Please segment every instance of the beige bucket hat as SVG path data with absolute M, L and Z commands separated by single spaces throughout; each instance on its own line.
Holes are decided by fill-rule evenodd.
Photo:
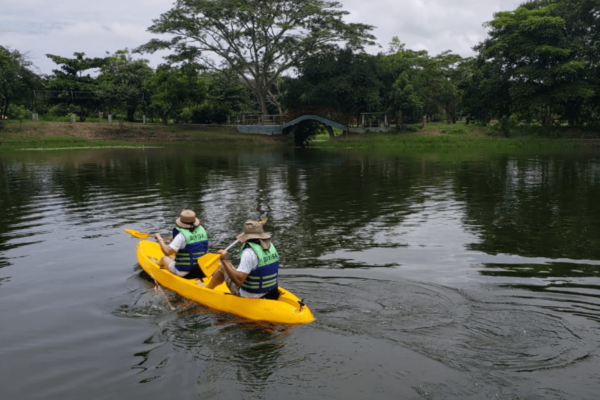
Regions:
M 272 237 L 264 232 L 263 227 L 264 226 L 257 221 L 247 221 L 244 225 L 244 232 L 237 236 L 237 240 L 241 243 L 243 243 L 250 239 L 258 239 L 266 241 Z
M 176 219 L 176 225 L 182 228 L 189 229 L 193 227 L 196 227 L 200 225 L 198 218 L 196 218 L 196 213 L 191 210 L 183 210 L 180 214 L 179 218 Z

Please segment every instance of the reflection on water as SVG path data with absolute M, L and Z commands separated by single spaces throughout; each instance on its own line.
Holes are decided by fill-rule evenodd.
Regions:
M 499 154 L 473 153 L 382 154 L 306 149 L 240 151 L 172 147 L 161 149 L 122 149 L 0 154 L 0 335 L 2 364 L 15 366 L 0 373 L 0 394 L 9 398 L 44 398 L 85 397 L 91 392 L 102 393 L 101 398 L 142 396 L 161 399 L 175 391 L 182 397 L 205 398 L 366 398 L 591 398 L 597 393 L 600 304 L 600 156 L 593 152 Z M 168 233 L 180 209 L 193 208 L 209 233 L 211 250 L 229 245 L 247 219 L 269 218 L 266 229 L 272 236 L 282 259 L 281 284 L 305 300 L 318 320 L 309 326 L 291 327 L 252 323 L 207 308 L 166 291 L 176 309 L 172 312 L 152 280 L 136 266 L 135 241 L 123 229 Z M 20 376 L 36 377 L 25 384 Z

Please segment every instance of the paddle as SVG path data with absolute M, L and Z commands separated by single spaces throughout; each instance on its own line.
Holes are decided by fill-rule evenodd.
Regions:
M 221 255 L 213 253 L 207 253 L 198 259 L 198 264 L 200 268 L 207 277 L 212 276 L 219 266 L 219 262 Z M 224 250 L 227 251 L 237 244 L 239 240 L 236 240 Z M 263 224 L 269 219 L 267 217 L 258 223 Z
M 124 231 L 137 238 L 141 239 L 145 239 L 149 238 L 150 235 L 147 233 L 137 231 L 130 229 L 124 229 Z
M 150 234 L 133 230 L 131 229 L 124 229 L 124 231 L 137 238 L 142 239 L 148 239 L 150 236 Z M 173 239 L 167 238 L 165 238 L 164 241 L 169 242 Z
M 154 281 L 156 285 L 156 287 L 160 292 L 166 301 L 170 309 L 171 310 L 175 310 L 175 307 L 172 306 L 166 295 L 162 289 L 160 285 L 155 278 L 152 272 L 150 270 L 150 275 Z
M 162 288 L 155 278 L 152 272 L 150 271 L 149 273 L 156 285 L 156 289 L 158 289 L 166 301 L 168 305 L 171 310 L 175 310 L 175 309 L 171 304 L 166 295 L 162 289 Z M 145 239 L 149 238 L 149 234 L 147 233 L 137 231 L 130 229 L 124 229 L 125 231 L 126 232 L 135 237 L 141 239 Z

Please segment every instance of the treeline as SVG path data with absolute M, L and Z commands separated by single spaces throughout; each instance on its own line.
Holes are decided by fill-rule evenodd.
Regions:
M 289 80 L 287 105 L 294 106 L 304 104 L 323 103 L 350 111 L 401 113 L 406 121 L 417 121 L 424 115 L 453 122 L 460 118 L 483 124 L 497 119 L 505 129 L 511 124 L 570 125 L 596 125 L 600 123 L 600 0 L 533 0 L 525 3 L 514 11 L 496 13 L 493 20 L 486 24 L 490 37 L 475 47 L 477 55 L 471 58 L 463 58 L 450 52 L 431 57 L 424 51 L 407 50 L 395 37 L 388 52 L 375 55 L 338 50 L 311 56 L 299 68 L 299 78 Z
M 291 109 L 304 105 L 318 105 L 329 106 L 356 115 L 362 112 L 384 112 L 392 116 L 398 116 L 401 124 L 419 121 L 425 115 L 434 120 L 441 119 L 454 123 L 461 117 L 461 111 L 459 107 L 460 93 L 458 86 L 462 72 L 459 67 L 463 59 L 458 55 L 447 52 L 432 57 L 425 51 L 415 51 L 407 49 L 398 39 L 394 37 L 388 52 L 375 55 L 354 52 L 348 49 L 334 49 L 308 57 L 298 68 L 298 77 L 284 79 L 284 104 Z
M 534 0 L 526 2 L 513 11 L 495 13 L 493 20 L 487 23 L 488 37 L 475 47 L 476 56 L 463 58 L 449 51 L 436 55 L 408 49 L 395 37 L 386 51 L 375 55 L 365 53 L 363 47 L 373 43 L 372 26 L 343 23 L 341 3 L 316 0 L 244 0 L 244 8 L 235 0 L 208 2 L 180 0 L 148 29 L 153 33 L 175 35 L 164 41 L 155 39 L 135 50 L 141 54 L 169 48 L 172 52 L 165 63 L 152 70 L 146 60 L 133 58 L 129 51 L 123 50 L 103 58 L 86 58 L 84 53 L 75 53 L 74 59 L 48 55 L 58 66 L 49 77 L 35 74 L 25 56 L 17 51 L 0 47 L 0 112 L 10 117 L 35 110 L 41 115 L 62 116 L 76 112 L 82 119 L 102 111 L 134 121 L 143 114 L 164 122 L 223 123 L 239 113 L 280 114 L 301 106 L 328 106 L 356 115 L 368 112 L 385 112 L 407 123 L 420 121 L 422 117 L 454 123 L 459 120 L 484 124 L 496 119 L 502 128 L 515 124 L 563 125 L 578 126 L 600 124 L 600 0 Z
M 224 72 L 208 72 L 196 63 L 184 63 L 180 65 L 161 64 L 154 70 L 145 59 L 134 59 L 130 51 L 125 49 L 103 58 L 87 58 L 84 53 L 75 53 L 73 58 L 69 58 L 48 54 L 57 66 L 51 75 L 37 75 L 31 70 L 32 65 L 21 52 L 0 46 L 0 84 L 2 92 L 0 99 L 1 113 L 11 119 L 26 119 L 34 111 L 45 120 L 58 120 L 76 113 L 81 122 L 90 117 L 98 118 L 99 112 L 132 122 L 141 120 L 143 115 L 164 123 L 225 123 L 230 116 L 242 112 L 252 112 L 253 105 L 247 90 Z

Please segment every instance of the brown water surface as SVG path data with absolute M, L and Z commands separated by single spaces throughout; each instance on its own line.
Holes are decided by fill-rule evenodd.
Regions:
M 0 399 L 306 399 L 414 399 L 596 399 L 600 388 L 600 153 L 592 151 L 525 151 L 511 155 L 476 151 L 464 152 L 386 153 L 297 149 L 276 151 L 173 147 L 162 149 L 126 149 L 0 153 Z M 177 311 L 172 311 L 136 262 L 134 240 L 123 229 L 169 234 L 179 210 L 193 208 L 208 231 L 212 251 L 231 244 L 245 220 L 269 217 L 267 226 L 282 260 L 280 283 L 304 299 L 317 318 L 313 324 L 295 327 L 248 323 L 228 315 L 216 313 L 167 291 Z

